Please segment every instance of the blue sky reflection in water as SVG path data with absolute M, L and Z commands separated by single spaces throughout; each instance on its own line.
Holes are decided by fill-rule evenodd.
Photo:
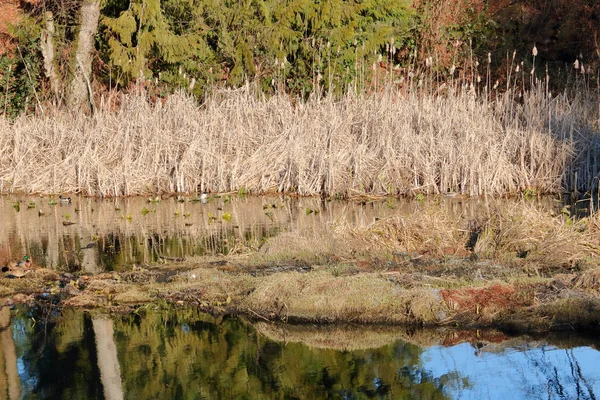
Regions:
M 422 355 L 423 366 L 434 378 L 442 376 L 450 370 L 456 370 L 469 384 L 462 386 L 453 386 L 449 385 L 444 388 L 444 393 L 452 398 L 473 399 L 596 399 L 600 392 L 600 352 L 590 347 L 560 348 L 545 344 L 523 343 L 519 346 L 500 349 L 496 352 L 486 351 L 478 351 L 470 344 L 465 343 L 450 347 L 435 346 L 425 350 Z
M 414 343 L 444 343 L 450 331 L 411 331 L 398 327 L 377 327 L 299 326 L 262 323 L 253 325 L 236 318 L 216 318 L 191 309 L 153 309 L 139 313 L 107 318 L 74 310 L 52 311 L 46 320 L 40 310 L 18 309 L 11 312 L 10 335 L 0 335 L 0 398 L 47 399 L 102 399 L 108 390 L 115 399 L 120 394 L 126 399 L 316 399 L 329 398 L 352 399 L 593 399 L 600 390 L 599 372 L 600 353 L 591 346 L 597 346 L 597 340 L 578 337 L 529 341 L 524 338 L 508 338 L 502 343 L 459 344 L 449 347 L 420 347 Z M 109 388 L 101 376 L 117 372 L 117 385 Z

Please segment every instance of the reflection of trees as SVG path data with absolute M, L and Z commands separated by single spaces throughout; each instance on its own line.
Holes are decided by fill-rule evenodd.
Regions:
M 131 316 L 115 322 L 124 383 L 127 393 L 137 393 L 140 398 L 195 398 L 199 395 L 203 398 L 321 398 L 329 397 L 368 398 L 372 397 L 442 399 L 441 382 L 433 380 L 419 365 L 420 349 L 416 346 L 400 342 L 377 349 L 352 352 L 311 348 L 299 343 L 284 344 L 270 341 L 256 334 L 253 328 L 236 320 L 226 320 L 220 325 L 212 318 L 188 310 L 169 314 L 149 313 L 143 318 Z
M 17 360 L 15 348 L 10 327 L 11 326 L 10 309 L 5 306 L 7 299 L 0 299 L 0 328 L 0 398 L 16 399 L 20 399 L 20 382 L 17 367 Z
M 123 395 L 120 372 L 116 348 L 113 335 L 113 321 L 107 318 L 93 318 L 92 322 L 96 344 L 98 364 L 101 379 L 104 391 L 105 399 L 110 400 L 118 400 L 123 399 Z
M 27 398 L 62 398 L 66 399 L 127 398 L 185 399 L 189 398 L 258 399 L 285 398 L 403 398 L 444 399 L 442 379 L 434 379 L 420 365 L 421 348 L 401 341 L 374 349 L 349 351 L 310 347 L 301 343 L 287 343 L 272 341 L 261 335 L 251 326 L 232 318 L 218 319 L 193 310 L 173 310 L 151 311 L 119 317 L 111 320 L 86 316 L 80 312 L 65 309 L 60 316 L 50 309 L 34 315 L 37 324 L 31 323 L 27 314 L 20 314 L 14 321 L 18 353 L 22 363 L 22 386 Z M 116 392 L 110 392 L 102 374 L 112 375 Z M 108 355 L 106 364 L 102 362 L 103 355 Z M 458 379 L 448 375 L 447 380 Z
M 22 364 L 21 377 L 23 391 L 28 399 L 102 399 L 103 395 L 96 358 L 93 330 L 91 322 L 83 313 L 65 309 L 60 316 L 51 308 L 44 308 L 18 314 L 13 320 L 15 336 L 19 358 Z M 32 316 L 36 321 L 35 325 L 31 323 Z

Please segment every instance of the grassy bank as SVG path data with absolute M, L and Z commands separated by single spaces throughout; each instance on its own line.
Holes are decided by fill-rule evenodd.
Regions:
M 84 277 L 58 274 L 54 271 L 38 270 L 21 279 L 0 279 L 0 296 L 12 295 L 15 301 L 34 301 L 35 296 L 44 293 L 58 296 L 64 306 L 132 311 L 139 307 L 165 300 L 182 305 L 192 305 L 213 313 L 242 313 L 259 320 L 276 321 L 373 323 L 378 324 L 410 324 L 434 326 L 491 327 L 523 331 L 600 328 L 600 270 L 597 266 L 600 255 L 600 235 L 598 216 L 574 221 L 567 215 L 537 211 L 533 206 L 523 203 L 500 218 L 494 210 L 475 221 L 469 221 L 434 207 L 424 207 L 419 218 L 412 216 L 383 219 L 366 228 L 353 229 L 343 223 L 332 225 L 329 231 L 318 236 L 308 232 L 302 238 L 283 235 L 270 239 L 259 250 L 240 255 L 193 259 L 170 265 L 136 267 L 131 271 Z M 538 229 L 530 228 L 534 220 Z M 430 233 L 434 225 L 439 232 Z
M 485 87 L 445 89 L 436 93 L 425 81 L 405 80 L 406 87 L 373 95 L 349 96 L 337 101 L 326 98 L 297 102 L 282 94 L 267 99 L 254 95 L 250 88 L 216 94 L 200 106 L 184 96 L 171 96 L 163 103 L 152 104 L 143 96 L 123 97 L 117 107 L 112 100 L 104 103 L 93 117 L 56 112 L 51 115 L 19 118 L 13 123 L 0 118 L 0 192 L 52 193 L 77 192 L 95 196 L 114 196 L 169 192 L 217 191 L 290 192 L 306 195 L 405 194 L 456 192 L 471 195 L 504 195 L 522 192 L 553 193 L 566 189 L 590 190 L 596 188 L 599 116 L 596 95 L 586 91 L 579 95 L 551 95 L 540 85 L 521 94 L 517 88 L 487 96 Z

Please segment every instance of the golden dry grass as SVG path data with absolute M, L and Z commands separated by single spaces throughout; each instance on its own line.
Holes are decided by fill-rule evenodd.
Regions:
M 451 91 L 442 96 L 431 94 L 404 94 L 392 90 L 372 95 L 348 96 L 338 101 L 327 98 L 298 102 L 283 95 L 261 98 L 247 87 L 238 90 L 218 93 L 199 106 L 185 96 L 175 95 L 153 105 L 143 96 L 130 95 L 124 98 L 117 112 L 110 111 L 110 103 L 100 107 L 93 117 L 58 112 L 44 116 L 23 116 L 12 122 L 0 118 L 0 192 L 54 193 L 73 192 L 103 196 L 133 195 L 158 192 L 235 191 L 242 189 L 254 192 L 283 191 L 307 195 L 396 194 L 457 192 L 472 195 L 501 195 L 531 189 L 541 192 L 558 192 L 565 185 L 587 186 L 593 177 L 593 137 L 598 110 L 583 98 L 570 99 L 565 95 L 550 97 L 543 91 L 535 89 L 524 94 L 521 100 L 512 91 L 491 102 L 466 90 Z
M 437 205 L 429 204 L 411 214 L 378 220 L 366 229 L 356 229 L 350 230 L 352 236 L 359 238 L 370 244 L 374 249 L 383 248 L 421 254 L 428 253 L 435 256 L 443 256 L 448 253 L 454 254 L 465 249 L 468 237 L 467 223 L 460 217 Z
M 274 274 L 265 278 L 257 284 L 256 289 L 242 302 L 242 307 L 250 310 L 254 313 L 271 318 L 290 319 L 327 322 L 341 321 L 363 323 L 435 323 L 447 318 L 445 303 L 434 289 L 405 290 L 376 274 L 364 274 L 342 277 L 336 277 L 325 271 L 304 274 L 296 273 Z
M 501 214 L 495 210 L 490 210 L 489 216 L 481 223 L 482 231 L 475 247 L 475 252 L 483 257 L 492 258 L 509 261 L 518 257 L 529 264 L 537 265 L 542 268 L 563 267 L 568 268 L 581 267 L 587 262 L 600 257 L 600 232 L 594 229 L 596 216 L 589 218 L 574 220 L 567 214 L 554 215 L 540 210 L 533 205 L 526 202 L 507 208 Z

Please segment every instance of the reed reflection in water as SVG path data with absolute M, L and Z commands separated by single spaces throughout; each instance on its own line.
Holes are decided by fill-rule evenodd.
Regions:
M 170 260 L 193 256 L 229 254 L 258 249 L 265 240 L 283 232 L 299 235 L 321 235 L 337 224 L 346 224 L 351 227 L 363 227 L 387 216 L 419 212 L 422 202 L 394 199 L 354 201 L 329 201 L 318 198 L 224 196 L 213 198 L 205 205 L 192 196 L 184 198 L 170 198 L 153 203 L 146 198 L 131 198 L 104 200 L 74 197 L 72 204 L 51 204 L 54 199 L 47 197 L 0 196 L 0 218 L 3 222 L 0 232 L 0 263 L 13 259 L 19 259 L 25 254 L 31 255 L 37 265 L 62 271 L 94 274 L 108 270 L 122 270 L 135 263 L 139 264 L 152 263 L 163 258 Z M 489 209 L 491 202 L 484 199 L 443 199 L 435 198 L 426 201 L 435 202 L 467 220 L 472 219 Z M 556 204 L 551 198 L 539 199 L 539 206 L 549 209 L 556 208 Z

